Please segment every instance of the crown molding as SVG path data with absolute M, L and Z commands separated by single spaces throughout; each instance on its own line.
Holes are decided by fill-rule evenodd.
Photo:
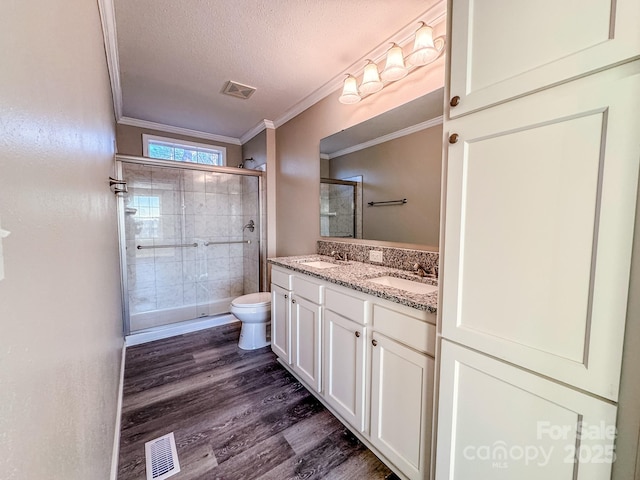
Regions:
M 276 129 L 343 86 L 345 75 L 349 73 L 357 77 L 363 73 L 365 64 L 367 59 L 371 59 L 373 62 L 378 63 L 383 60 L 389 47 L 389 43 L 393 41 L 403 47 L 412 40 L 417 29 L 417 23 L 423 20 L 426 24 L 434 26 L 446 21 L 446 0 L 440 0 L 437 4 L 433 5 L 404 27 L 391 36 L 339 74 L 286 111 L 273 122 Z
M 254 127 L 243 134 L 240 138 L 241 145 L 246 143 L 264 130 L 267 129 L 274 129 L 276 128 L 273 121 L 265 119 L 257 123 Z
M 107 66 L 110 79 L 115 120 L 119 122 L 122 116 L 122 93 L 120 80 L 119 61 L 119 57 L 117 43 L 117 35 L 115 15 L 115 9 L 113 0 L 98 0 L 98 7 L 101 20 L 105 50 Z
M 179 127 L 143 120 L 127 117 L 121 117 L 118 122 L 119 124 L 149 129 L 188 136 L 201 139 L 204 139 L 236 145 L 242 145 L 240 139 L 234 137 L 230 137 Z
M 390 133 L 363 143 L 340 150 L 326 155 L 327 158 L 331 159 L 368 148 L 382 143 L 408 135 L 419 131 L 439 125 L 443 123 L 443 116 L 440 116 L 421 123 Z
M 350 73 L 359 77 L 363 71 L 366 58 L 378 63 L 385 57 L 389 42 L 392 40 L 404 47 L 412 39 L 416 29 L 416 24 L 421 21 L 434 26 L 446 20 L 446 1 L 442 0 L 428 9 L 403 28 L 391 36 L 339 74 L 286 111 L 274 121 L 264 120 L 248 131 L 239 138 L 229 137 L 126 117 L 123 116 L 123 104 L 120 77 L 115 10 L 113 0 L 98 0 L 98 4 L 102 26 L 106 57 L 111 86 L 114 111 L 116 123 L 158 130 L 238 145 L 245 143 L 266 128 L 274 129 L 279 127 L 329 95 L 342 87 L 345 74 Z

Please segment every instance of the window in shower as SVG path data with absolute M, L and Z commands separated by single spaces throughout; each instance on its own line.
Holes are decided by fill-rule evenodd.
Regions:
M 129 208 L 136 211 L 139 221 L 140 234 L 146 238 L 159 238 L 160 214 L 160 200 L 159 196 L 145 195 L 134 195 Z
M 226 163 L 226 148 L 217 146 L 173 139 L 169 138 L 143 134 L 143 156 L 157 159 L 177 161 L 216 166 L 224 166 Z

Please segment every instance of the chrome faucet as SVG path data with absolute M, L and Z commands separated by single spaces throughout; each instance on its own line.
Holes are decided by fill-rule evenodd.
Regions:
M 415 263 L 413 267 L 413 268 L 417 275 L 418 275 L 423 278 L 428 276 L 431 277 L 437 277 L 437 268 L 438 267 L 434 266 L 429 269 L 424 268 L 423 266 L 418 263 Z
M 332 251 L 331 254 L 334 258 L 335 260 L 340 261 L 347 261 L 348 255 L 347 253 L 341 254 L 337 251 Z
M 415 263 L 413 267 L 413 270 L 422 278 L 428 275 L 427 271 L 423 266 L 418 263 Z

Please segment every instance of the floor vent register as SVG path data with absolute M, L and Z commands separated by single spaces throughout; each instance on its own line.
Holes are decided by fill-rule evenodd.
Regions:
M 170 477 L 180 472 L 180 467 L 177 454 L 174 433 L 173 432 L 145 443 L 146 465 L 147 480 L 162 480 Z

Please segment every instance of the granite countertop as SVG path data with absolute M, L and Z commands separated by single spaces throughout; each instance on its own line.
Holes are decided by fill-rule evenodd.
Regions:
M 437 285 L 437 278 L 421 278 L 416 274 L 403 270 L 354 261 L 336 261 L 333 257 L 314 254 L 310 255 L 269 258 L 269 263 L 349 288 L 387 300 L 418 309 L 436 313 L 438 300 L 438 292 L 423 294 L 418 294 L 395 288 L 381 285 L 366 280 L 387 275 L 433 285 Z M 317 268 L 302 264 L 311 261 L 321 261 L 336 264 L 336 267 L 326 268 Z

